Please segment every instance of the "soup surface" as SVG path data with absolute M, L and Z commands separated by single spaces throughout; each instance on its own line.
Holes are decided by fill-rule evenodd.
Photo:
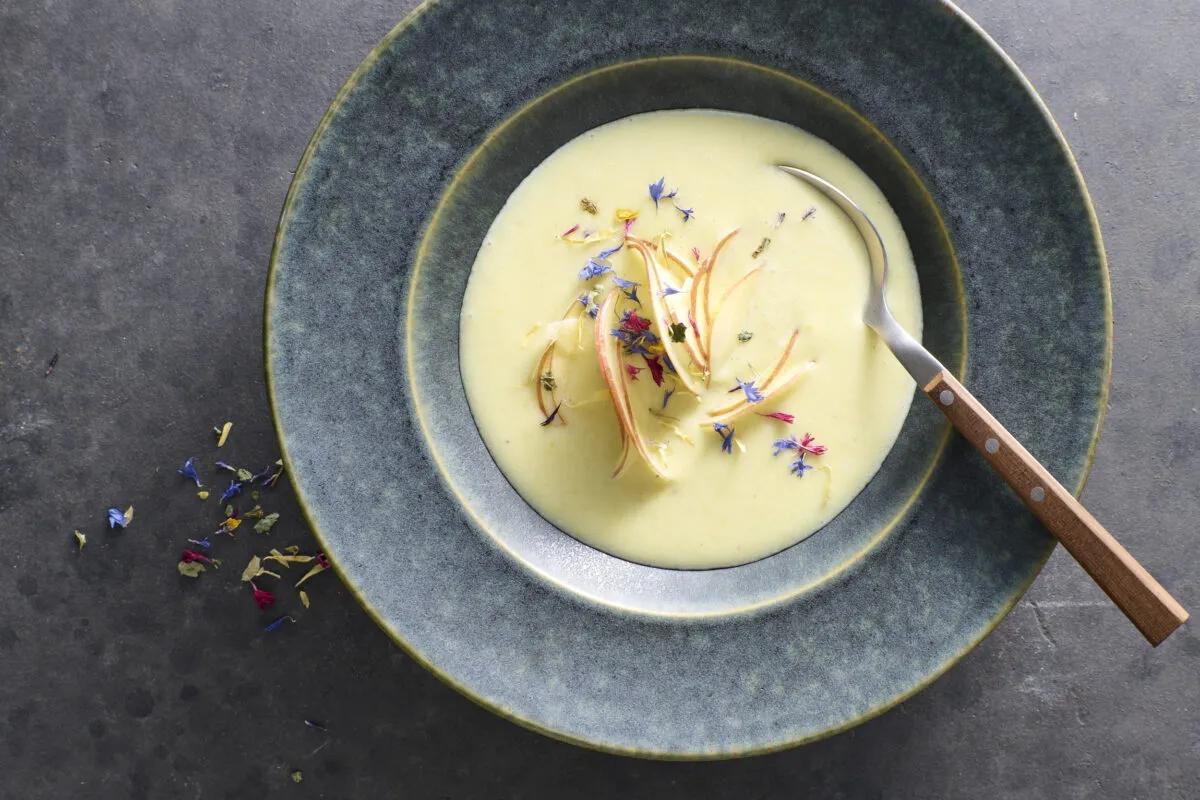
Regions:
M 833 182 L 865 208 L 882 234 L 889 256 L 889 302 L 897 319 L 918 339 L 921 331 L 920 287 L 900 221 L 872 181 L 832 145 L 795 127 L 762 118 L 708 109 L 644 113 L 595 128 L 562 146 L 524 179 L 496 218 L 475 258 L 461 316 L 461 364 L 467 396 L 482 437 L 503 473 L 527 501 L 554 525 L 589 545 L 634 562 L 676 568 L 736 566 L 774 553 L 812 534 L 845 507 L 867 484 L 896 440 L 913 397 L 913 381 L 861 319 L 869 288 L 869 263 L 859 233 L 830 200 L 774 165 L 799 165 Z

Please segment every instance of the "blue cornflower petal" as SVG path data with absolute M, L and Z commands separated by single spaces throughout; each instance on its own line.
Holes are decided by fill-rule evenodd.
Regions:
M 605 261 L 618 251 L 622 249 L 624 243 L 620 241 L 617 245 L 611 248 L 603 250 L 595 256 L 595 260 L 600 261 Z
M 225 462 L 221 461 L 216 461 L 215 464 L 217 467 L 228 471 L 236 473 L 237 472 L 237 468 Z
M 624 296 L 631 301 L 636 303 L 641 307 L 641 302 L 637 295 L 637 291 L 636 287 L 634 287 L 623 291 Z
M 660 294 L 663 297 L 668 297 L 676 294 L 680 294 L 681 290 L 672 287 L 664 284 L 664 287 Z
M 676 210 L 680 212 L 685 223 L 691 219 L 694 215 L 694 210 L 690 208 L 682 208 L 677 204 L 673 204 Z
M 723 452 L 732 454 L 732 447 L 734 436 L 734 429 L 728 425 L 723 423 L 714 423 L 713 428 L 722 438 L 722 444 L 721 448 Z
M 649 194 L 655 204 L 656 208 L 662 196 L 665 185 L 665 176 L 663 176 L 655 183 L 649 185 Z
M 252 484 L 265 483 L 271 478 L 275 470 L 275 465 L 268 465 L 260 472 L 252 476 L 249 482 Z
M 761 392 L 755 386 L 753 380 L 745 382 L 735 378 L 738 388 L 742 389 L 745 394 L 748 403 L 756 403 L 761 402 L 764 398 Z
M 109 508 L 107 512 L 107 519 L 109 528 L 112 529 L 119 527 L 123 529 L 127 527 L 128 521 L 125 516 L 124 512 L 116 508 Z
M 782 452 L 786 450 L 799 450 L 799 443 L 794 435 L 784 439 L 778 439 L 773 444 L 773 456 L 777 456 Z
M 628 289 L 640 286 L 640 283 L 628 280 L 623 278 L 618 275 L 614 275 L 612 279 L 614 284 L 623 289 Z
M 662 401 L 662 409 L 666 409 L 666 408 L 671 397 L 675 392 L 675 388 L 667 390 L 664 393 Z
M 194 458 L 188 458 L 181 467 L 177 469 L 177 473 L 188 479 L 193 480 L 195 484 L 198 488 L 202 486 L 199 476 L 194 466 Z
M 269 633 L 274 632 L 281 628 L 285 622 L 290 622 L 294 623 L 295 619 L 289 615 L 284 615 L 274 620 L 264 627 L 264 631 Z
M 802 478 L 805 472 L 813 468 L 811 466 L 806 464 L 804 458 L 804 453 L 801 453 L 797 459 L 793 461 L 790 467 L 790 471 L 797 477 Z
M 197 546 L 206 551 L 211 549 L 212 545 L 210 540 L 207 537 L 199 540 L 189 538 L 187 541 Z
M 580 269 L 579 276 L 581 280 L 590 280 L 606 273 L 613 272 L 612 267 L 593 258 L 588 260 L 584 268 Z
M 235 497 L 241 493 L 243 488 L 243 484 L 235 480 L 236 481 L 231 481 L 230 485 L 221 496 L 220 501 L 222 504 Z
M 587 312 L 589 316 L 593 319 L 597 318 L 599 309 L 598 305 L 593 304 L 588 308 Z

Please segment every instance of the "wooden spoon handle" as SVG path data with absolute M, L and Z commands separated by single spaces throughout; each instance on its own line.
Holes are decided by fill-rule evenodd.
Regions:
M 1188 613 L 1068 491 L 947 371 L 942 371 L 923 389 L 958 430 L 982 455 L 1133 623 L 1151 644 L 1156 646 L 1188 618 Z

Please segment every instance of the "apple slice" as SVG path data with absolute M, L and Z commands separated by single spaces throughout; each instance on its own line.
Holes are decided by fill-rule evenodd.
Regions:
M 620 345 L 616 338 L 610 335 L 609 326 L 614 318 L 613 310 L 620 290 L 613 289 L 599 306 L 594 332 L 594 339 L 598 361 L 602 376 L 608 388 L 612 403 L 624 436 L 643 459 L 654 474 L 661 478 L 668 479 L 667 469 L 651 453 L 641 433 L 633 413 L 620 352 Z M 617 475 L 624 469 L 623 461 L 618 464 Z
M 749 280 L 757 275 L 761 274 L 766 264 L 763 264 L 749 271 L 740 278 L 723 293 L 717 306 L 712 315 L 712 326 L 715 330 L 715 323 L 721 311 L 725 306 L 730 297 L 737 289 L 746 284 Z
M 681 382 L 687 390 L 698 396 L 702 390 L 696 378 L 690 374 L 677 342 L 671 339 L 669 327 L 675 318 L 668 309 L 666 300 L 662 295 L 663 285 L 656 257 L 650 249 L 639 242 L 630 242 L 630 248 L 642 258 L 647 276 L 647 285 L 657 333 L 662 344 L 664 352 L 672 363 Z M 695 360 L 695 351 L 689 351 L 690 357 Z
M 815 362 L 807 362 L 790 369 L 778 377 L 769 389 L 760 390 L 763 399 L 757 403 L 750 403 L 744 399 L 732 405 L 713 412 L 710 417 L 705 420 L 703 424 L 707 425 L 715 423 L 727 423 L 735 419 L 759 404 L 770 400 L 787 390 L 800 378 L 806 374 L 815 366 Z
M 783 351 L 772 369 L 758 387 L 759 391 L 764 394 L 764 401 L 768 392 L 774 390 L 774 382 L 787 362 L 798 339 L 799 329 L 793 331 Z M 744 399 L 724 407 L 713 410 L 710 414 L 713 418 L 727 414 L 744 406 L 749 407 L 749 403 Z
M 710 300 L 712 274 L 719 256 L 726 245 L 740 230 L 735 228 L 721 238 L 716 244 L 712 253 L 706 261 L 703 270 L 705 277 L 703 291 L 703 303 L 702 310 L 703 316 L 704 338 L 700 348 L 706 359 L 711 363 L 711 340 L 714 316 L 712 312 Z
M 662 251 L 667 260 L 675 264 L 683 273 L 689 277 L 695 277 L 696 271 L 681 258 L 668 248 L 663 243 Z

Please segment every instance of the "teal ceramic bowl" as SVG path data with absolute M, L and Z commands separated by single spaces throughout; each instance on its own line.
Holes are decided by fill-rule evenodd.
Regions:
M 644 110 L 699 107 L 748 112 L 796 124 L 832 142 L 874 178 L 900 216 L 918 263 L 928 347 L 967 380 L 979 397 L 1067 485 L 1082 487 L 1106 404 L 1112 320 L 1104 255 L 1091 203 L 1063 137 L 1025 78 L 973 22 L 945 2 L 662 0 L 645 4 L 439 1 L 425 4 L 389 34 L 352 75 L 321 122 L 299 165 L 278 228 L 266 297 L 267 379 L 281 447 L 309 522 L 364 607 L 411 655 L 467 696 L 514 721 L 565 740 L 619 753 L 661 758 L 721 758 L 782 749 L 844 729 L 883 711 L 934 680 L 992 629 L 1034 578 L 1054 544 L 974 452 L 950 432 L 936 410 L 918 396 L 897 445 L 871 483 L 832 523 L 802 543 L 752 564 L 721 570 L 675 571 L 632 564 L 589 548 L 554 528 L 527 505 L 498 471 L 471 418 L 458 367 L 459 311 L 473 258 L 490 223 L 518 182 L 559 146 L 587 129 Z

